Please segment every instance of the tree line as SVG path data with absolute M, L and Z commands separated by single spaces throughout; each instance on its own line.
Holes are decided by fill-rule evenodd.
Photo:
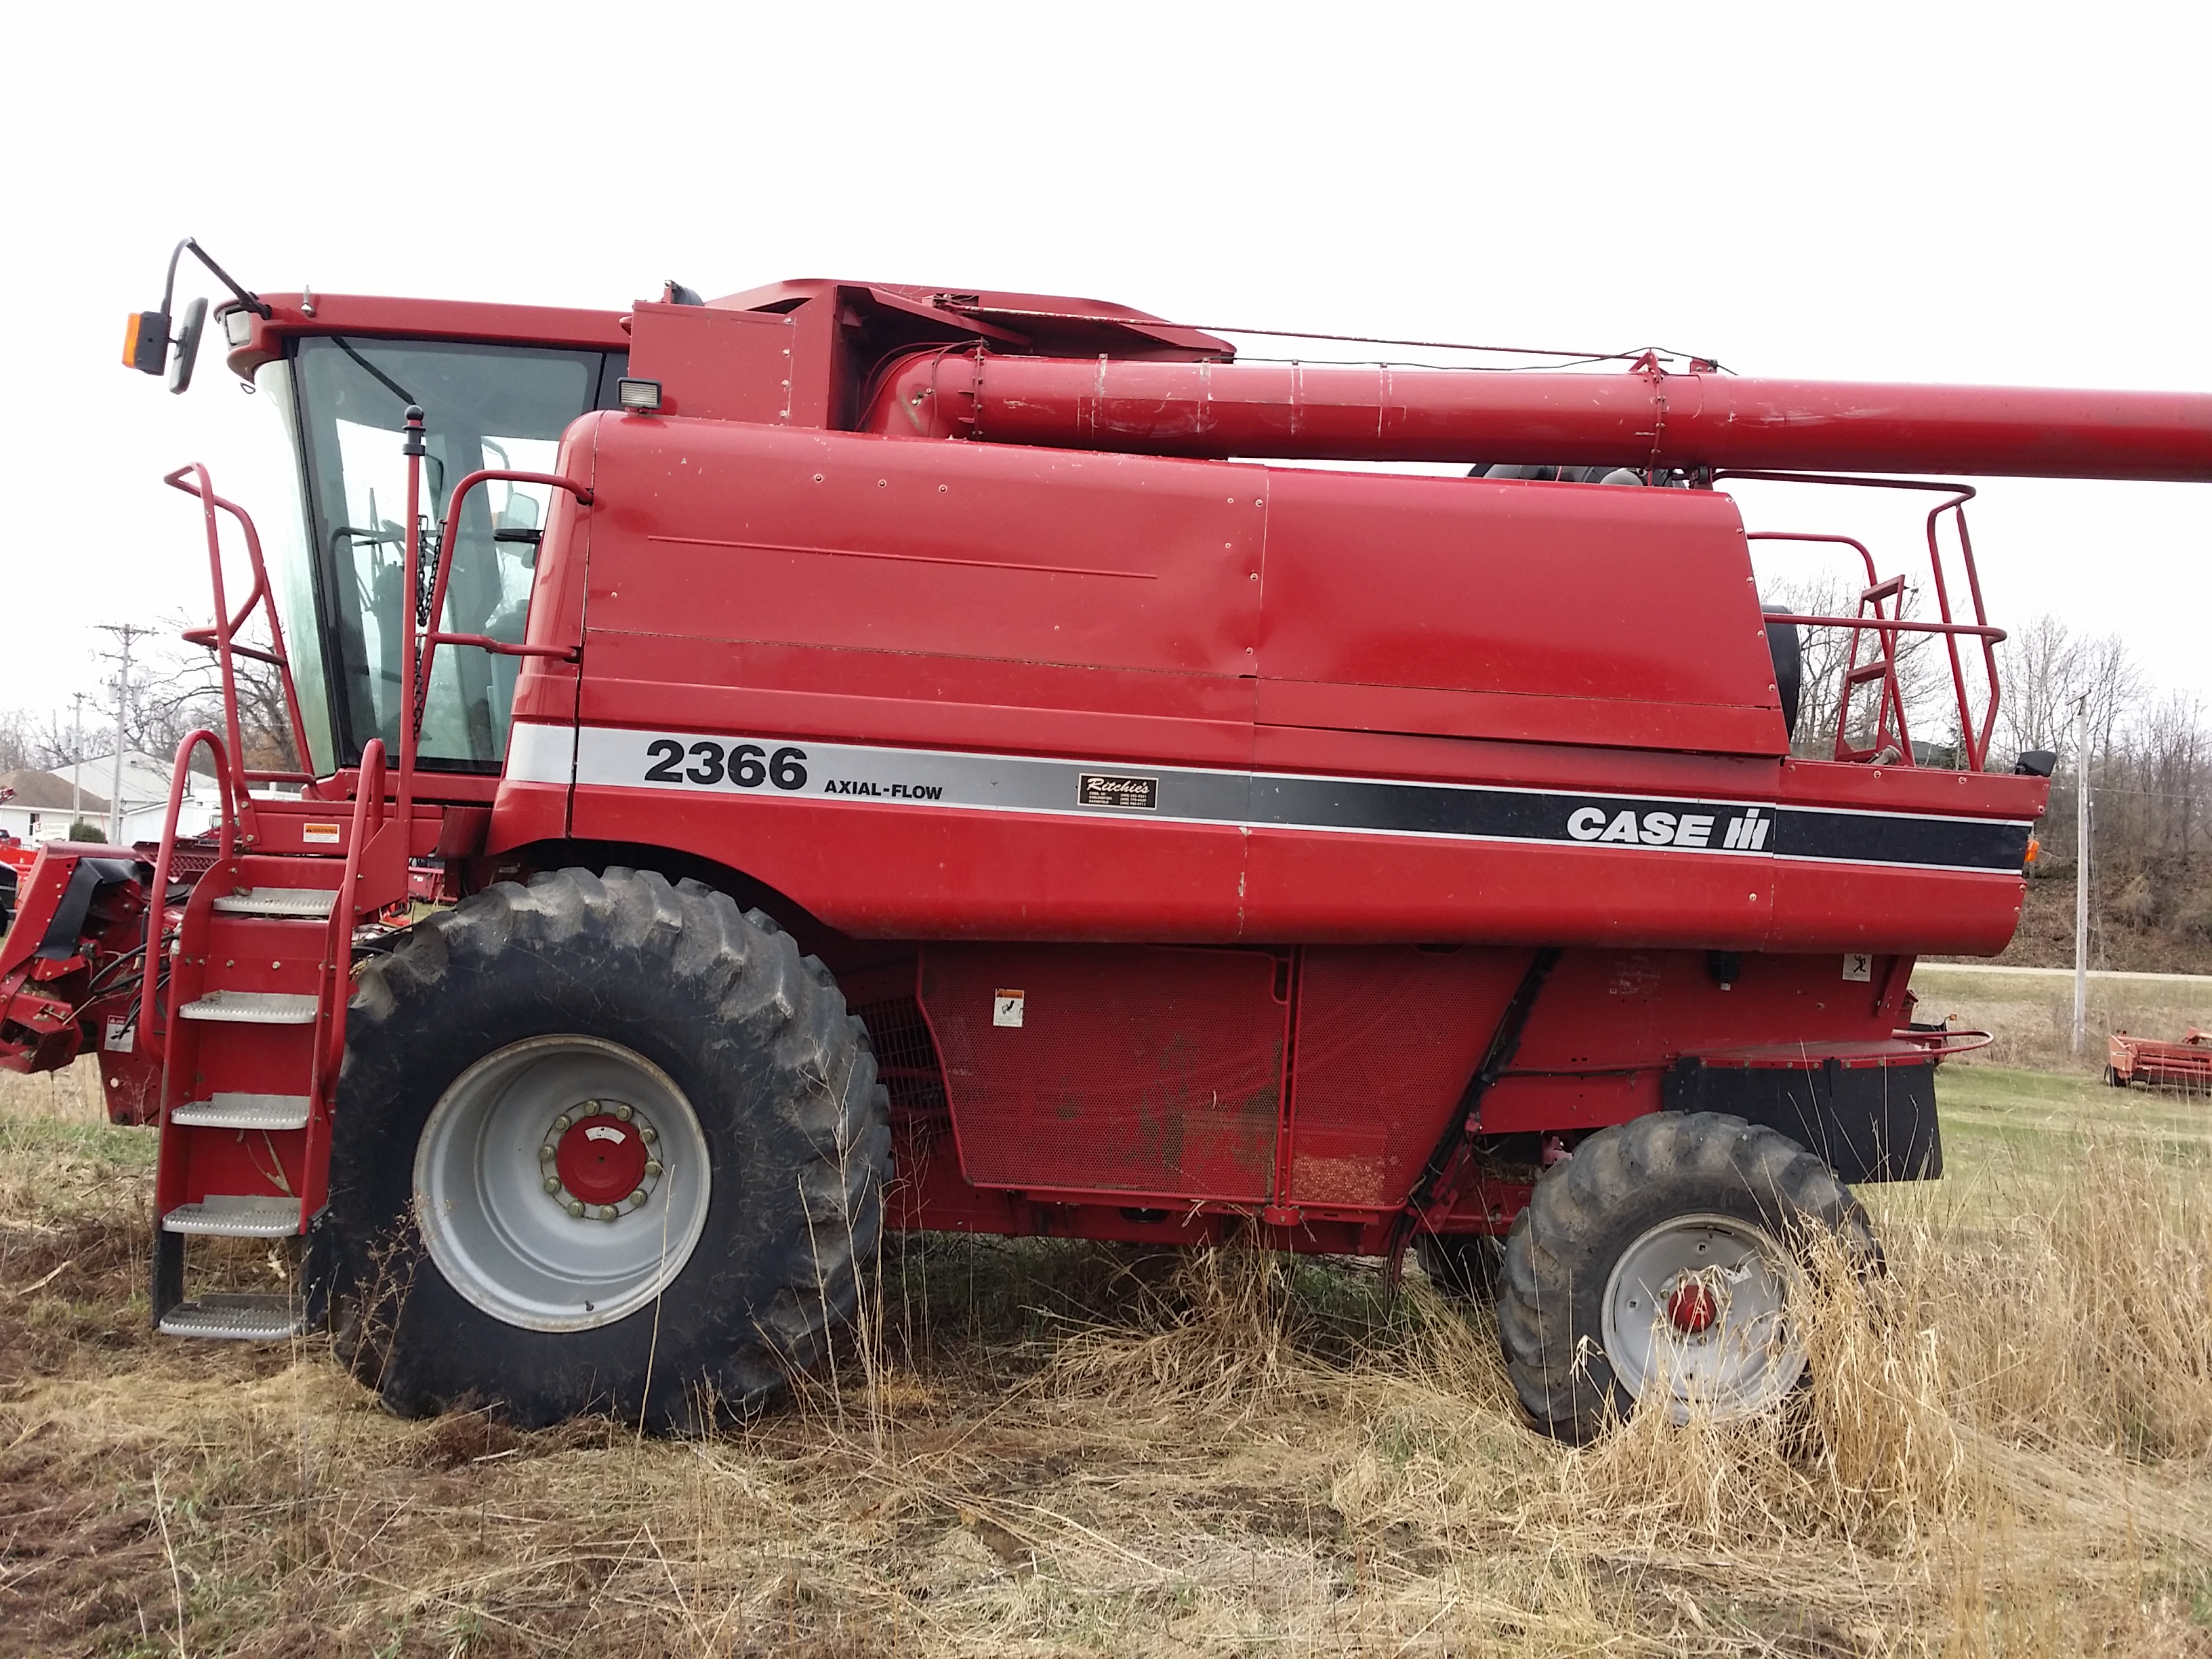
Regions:
M 2212 947 L 2212 744 L 2204 704 L 2194 696 L 2157 687 L 2118 635 L 2092 635 L 2047 614 L 2012 629 L 1996 649 L 1999 696 L 1987 765 L 2008 770 L 2020 755 L 2045 750 L 2057 757 L 2049 806 L 2036 831 L 2039 850 L 2032 877 L 2071 884 L 2079 868 L 2075 808 L 2085 771 L 2090 793 L 2093 947 L 2110 955 L 2112 929 L 2162 934 L 2203 962 Z M 1926 763 L 1955 764 L 1960 722 L 1948 649 L 1936 637 L 1900 635 L 1898 674 L 1917 757 Z M 1815 757 L 1833 754 L 1842 688 L 1853 645 L 1849 629 L 1810 628 L 1800 629 L 1804 674 L 1794 750 Z M 1856 615 L 1857 590 L 1836 579 L 1772 583 L 1766 598 L 1801 614 Z M 1978 646 L 1962 645 L 1970 714 L 1978 720 L 1987 690 Z M 1855 699 L 1846 733 L 1863 744 L 1870 732 L 1867 708 Z M 2087 744 L 2084 757 L 2081 721 L 2086 709 Z M 1905 615 L 1918 613 L 1908 589 Z
M 187 733 L 203 726 L 221 734 L 224 728 L 219 668 L 213 653 L 178 638 L 188 623 L 170 617 L 161 632 L 168 638 L 133 664 L 122 711 L 123 748 L 167 761 Z M 117 677 L 112 671 L 85 695 L 81 728 L 72 710 L 0 710 L 0 770 L 30 769 L 64 772 L 78 760 L 115 753 L 117 722 Z M 295 765 L 289 727 L 278 671 L 249 658 L 234 657 L 246 766 L 252 769 L 284 770 Z M 86 787 L 104 794 L 106 781 L 87 777 Z

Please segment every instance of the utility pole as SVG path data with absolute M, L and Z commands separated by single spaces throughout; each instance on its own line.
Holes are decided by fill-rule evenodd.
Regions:
M 100 625 L 103 630 L 116 635 L 120 642 L 120 666 L 117 679 L 116 732 L 108 830 L 109 844 L 119 844 L 123 819 L 122 790 L 130 672 L 134 641 L 156 630 L 127 623 Z
M 82 706 L 85 700 L 85 693 L 78 691 L 72 694 L 74 707 L 72 750 L 72 797 L 71 825 L 82 820 Z
M 2077 818 L 2076 900 L 2074 998 L 2070 1049 L 2076 1057 L 2081 1054 L 2086 1040 L 2086 994 L 2091 860 L 2091 821 L 2089 775 L 2089 699 L 2085 694 L 2077 706 Z

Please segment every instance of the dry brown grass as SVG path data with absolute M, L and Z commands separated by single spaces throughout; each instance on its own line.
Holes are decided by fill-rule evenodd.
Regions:
M 0 1652 L 82 1654 L 2212 1654 L 2212 1198 L 2197 1143 L 2028 1121 L 1954 1137 L 1952 1182 L 1875 1194 L 1892 1267 L 1873 1304 L 1820 1274 L 1811 1322 L 1817 1383 L 1786 1422 L 1752 1429 L 1638 1420 L 1589 1449 L 1561 1449 L 1518 1425 L 1485 1316 L 1465 1316 L 1415 1283 L 1393 1304 L 1371 1267 L 1227 1253 L 1182 1261 L 1060 1242 L 892 1241 L 869 1355 L 802 1384 L 792 1406 L 713 1440 L 657 1443 L 602 1421 L 522 1436 L 480 1414 L 396 1422 L 344 1377 L 319 1341 L 279 1351 L 164 1343 L 143 1329 L 144 1139 L 94 1127 L 83 1098 L 0 1088 Z

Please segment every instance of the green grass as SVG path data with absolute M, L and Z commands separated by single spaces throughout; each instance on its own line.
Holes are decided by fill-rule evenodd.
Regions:
M 2051 1159 L 2077 1156 L 2083 1140 L 2123 1140 L 2141 1146 L 2179 1167 L 2199 1170 L 2212 1163 L 2212 1103 L 2200 1097 L 2137 1087 L 2118 1091 L 2089 1076 L 1988 1066 L 1953 1064 L 1939 1069 L 1936 1089 L 1948 1163 L 1956 1173 L 2000 1152 Z
M 0 1152 L 18 1155 L 51 1155 L 111 1165 L 122 1171 L 150 1169 L 155 1160 L 156 1141 L 153 1129 L 49 1119 L 23 1119 L 0 1115 Z

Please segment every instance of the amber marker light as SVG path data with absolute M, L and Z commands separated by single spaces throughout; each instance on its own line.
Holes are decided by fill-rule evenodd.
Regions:
M 151 374 L 161 373 L 167 342 L 167 318 L 161 313 L 134 313 L 128 314 L 122 359 L 123 366 Z

